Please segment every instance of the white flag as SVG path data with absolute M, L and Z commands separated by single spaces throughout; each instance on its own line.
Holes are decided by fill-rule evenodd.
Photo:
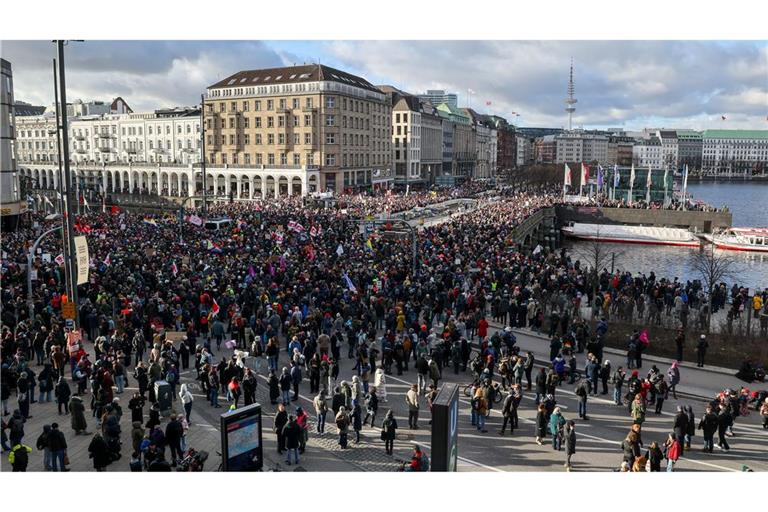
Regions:
M 337 255 L 340 256 L 344 254 L 344 252 L 343 248 L 341 244 L 339 244 L 336 251 Z

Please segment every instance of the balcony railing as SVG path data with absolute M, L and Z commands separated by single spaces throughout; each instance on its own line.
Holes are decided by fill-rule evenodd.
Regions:
M 74 140 L 81 141 L 85 140 L 87 138 L 83 135 L 81 134 L 77 134 L 73 136 Z
M 108 147 L 99 147 L 98 150 L 102 153 L 107 153 L 112 152 L 112 148 Z
M 106 133 L 99 133 L 98 136 L 99 138 L 106 139 L 110 139 L 115 138 L 115 136 L 114 134 Z

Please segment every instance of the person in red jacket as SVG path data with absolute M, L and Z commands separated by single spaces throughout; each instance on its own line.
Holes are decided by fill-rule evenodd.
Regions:
M 665 443 L 667 463 L 667 472 L 673 472 L 675 464 L 679 458 L 681 454 L 681 446 L 679 442 L 673 433 L 670 433 L 666 442 Z
M 478 323 L 477 330 L 479 338 L 482 340 L 487 337 L 488 333 L 488 327 L 489 325 L 487 321 L 483 315 L 479 321 Z

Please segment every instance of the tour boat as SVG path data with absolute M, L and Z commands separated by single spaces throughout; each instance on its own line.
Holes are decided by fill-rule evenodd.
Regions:
M 721 233 L 703 235 L 703 238 L 713 244 L 718 248 L 723 249 L 741 251 L 768 253 L 768 227 L 760 228 L 731 228 L 726 230 Z
M 575 223 L 573 225 L 561 228 L 564 235 L 576 239 L 603 242 L 637 244 L 660 245 L 691 247 L 698 247 L 701 242 L 695 235 L 686 229 L 648 226 L 614 225 Z

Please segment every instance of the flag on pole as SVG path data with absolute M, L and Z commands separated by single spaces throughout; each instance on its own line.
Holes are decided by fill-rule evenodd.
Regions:
M 146 224 L 151 225 L 155 227 L 159 227 L 157 223 L 154 219 L 148 218 L 144 218 L 143 221 Z
M 598 191 L 601 191 L 603 187 L 604 183 L 604 173 L 603 168 L 599 165 L 598 164 L 597 181 L 597 187 Z
M 652 170 L 650 166 L 649 165 L 647 177 L 646 192 L 646 203 L 650 204 L 650 193 L 652 185 Z
M 632 195 L 635 178 L 635 173 L 634 164 L 632 164 L 630 174 L 629 187 L 627 201 L 631 206 L 632 203 Z
M 111 253 L 108 253 L 108 254 L 104 261 L 103 260 L 104 265 L 109 266 L 111 266 Z
M 176 261 L 172 262 L 171 269 L 174 276 L 174 277 L 176 276 L 178 272 L 178 268 L 175 262 Z
M 572 173 L 567 163 L 565 164 L 564 173 L 564 177 L 563 196 L 565 197 L 567 189 L 567 187 L 571 187 L 572 185 Z
M 688 180 L 688 165 L 686 164 L 684 168 L 683 175 L 682 195 L 681 199 L 684 207 L 685 209 L 686 201 L 687 184 Z
M 202 218 L 194 214 L 192 214 L 187 217 L 188 222 L 196 226 L 202 226 L 203 223 Z
M 619 173 L 617 164 L 615 164 L 614 167 L 613 191 L 612 197 L 615 201 L 615 195 L 616 189 L 620 183 L 620 173 Z
M 664 184 L 664 202 L 663 206 L 666 207 L 667 205 L 667 199 L 668 187 L 667 183 L 668 177 L 668 166 L 665 166 L 664 179 L 663 177 Z
M 45 194 L 43 197 L 45 201 L 46 204 L 53 208 L 54 208 L 54 206 L 50 200 Z
M 344 254 L 344 250 L 343 249 L 342 244 L 339 244 L 337 248 L 336 252 L 338 256 L 342 256 Z
M 88 209 L 89 213 L 91 211 L 89 204 L 85 195 L 82 196 L 83 202 L 84 207 Z
M 355 293 L 358 291 L 349 277 L 346 272 L 343 275 L 344 280 L 347 287 L 349 291 Z
M 213 304 L 211 308 L 211 314 L 212 316 L 216 316 L 219 313 L 220 309 L 219 305 L 218 304 L 215 299 L 211 299 L 213 300 Z
M 295 221 L 292 220 L 288 222 L 288 229 L 294 231 L 298 233 L 305 231 L 305 228 L 299 223 Z

